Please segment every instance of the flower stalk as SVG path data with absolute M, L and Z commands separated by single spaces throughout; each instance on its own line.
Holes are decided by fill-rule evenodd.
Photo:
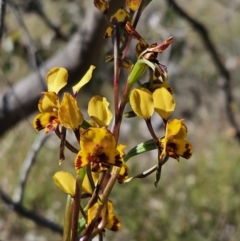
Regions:
M 108 12 L 109 4 L 104 0 L 95 0 L 94 5 L 101 11 L 108 20 L 109 25 L 104 36 L 113 39 L 113 55 L 107 57 L 107 62 L 113 61 L 114 70 L 112 80 L 113 97 L 114 101 L 113 105 L 114 113 L 112 113 L 109 106 L 111 105 L 104 96 L 96 95 L 91 98 L 88 104 L 88 117 L 84 116 L 77 102 L 77 97 L 82 87 L 91 80 L 95 66 L 91 65 L 85 75 L 73 88 L 73 93 L 65 93 L 61 99 L 57 93 L 67 84 L 68 73 L 66 69 L 57 67 L 50 70 L 46 78 L 48 90 L 42 93 L 43 95 L 38 104 L 39 114 L 33 119 L 33 126 L 38 131 L 43 130 L 47 133 L 53 130 L 60 139 L 60 162 L 63 167 L 68 158 L 64 155 L 65 146 L 76 155 L 74 161 L 75 175 L 65 171 L 57 171 L 53 178 L 57 186 L 63 190 L 68 196 L 65 217 L 63 241 L 75 241 L 79 238 L 83 241 L 91 240 L 97 235 L 101 241 L 106 229 L 113 231 L 118 231 L 121 225 L 120 220 L 115 213 L 113 204 L 109 197 L 114 185 L 129 182 L 135 178 L 144 178 L 155 172 L 155 180 L 154 184 L 156 187 L 160 179 L 163 165 L 171 158 L 178 160 L 182 158 L 189 159 L 192 155 L 192 145 L 187 139 L 187 128 L 182 119 L 169 119 L 176 106 L 173 94 L 173 90 L 168 83 L 168 76 L 167 67 L 159 61 L 158 55 L 165 51 L 172 42 L 173 38 L 171 37 L 159 44 L 148 44 L 136 30 L 137 24 L 146 7 L 152 0 L 126 0 L 126 8 L 120 8 L 108 19 Z M 119 143 L 122 132 L 121 125 L 124 117 L 129 118 L 139 118 L 146 122 L 146 130 L 150 133 L 151 139 L 141 141 L 132 147 Z M 157 149 L 156 164 L 135 176 L 129 178 L 129 161 L 135 156 Z M 159 123 L 163 123 L 163 131 L 159 135 L 152 125 L 151 118 L 155 112 L 159 117 Z M 129 59 L 128 52 L 132 38 L 138 41 L 136 47 L 136 59 Z M 66 138 L 68 131 L 73 133 L 79 145 L 79 149 L 75 148 Z M 122 80 L 120 74 L 123 70 L 128 72 L 128 78 Z M 121 92 L 120 83 L 125 83 Z M 149 73 L 147 79 L 144 75 L 145 71 Z M 124 114 L 126 108 L 130 109 Z M 124 151 L 127 146 L 129 151 Z

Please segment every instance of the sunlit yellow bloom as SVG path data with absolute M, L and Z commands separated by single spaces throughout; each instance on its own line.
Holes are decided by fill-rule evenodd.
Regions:
M 92 97 L 88 104 L 88 115 L 101 127 L 108 126 L 112 118 L 112 113 L 108 107 L 109 107 L 109 103 L 105 97 L 102 97 L 98 95 Z
M 43 92 L 43 97 L 39 100 L 38 107 L 40 114 L 39 114 L 34 118 L 33 123 L 33 127 L 38 131 L 39 131 L 45 128 L 45 132 L 47 133 L 51 131 L 55 130 L 60 123 L 58 117 L 58 108 L 60 107 L 60 103 L 57 94 L 54 92 Z
M 71 173 L 64 171 L 59 171 L 55 173 L 53 177 L 55 183 L 61 190 L 70 195 L 73 197 L 74 197 L 75 193 L 76 180 Z
M 104 127 L 98 128 L 91 127 L 85 131 L 81 134 L 80 141 L 80 150 L 75 160 L 75 165 L 76 171 L 83 167 L 92 162 L 92 171 L 95 172 L 103 168 L 109 167 L 109 165 L 121 166 L 123 162 L 122 159 L 122 151 L 116 148 L 116 141 L 112 133 Z
M 54 67 L 47 73 L 46 80 L 49 92 L 55 92 L 56 94 L 67 84 L 68 74 L 67 70 L 64 68 Z
M 166 88 L 162 87 L 161 88 L 157 88 L 153 93 L 154 109 L 164 120 L 167 120 L 168 118 L 174 110 L 175 108 L 175 102 L 172 95 Z
M 152 115 L 154 111 L 154 104 L 151 92 L 145 88 L 137 88 L 133 89 L 130 95 L 130 104 L 133 110 L 137 116 L 141 117 L 146 120 L 150 118 Z
M 180 156 L 184 158 L 189 159 L 192 155 L 192 146 L 190 142 L 186 140 L 187 134 L 187 127 L 183 124 L 183 120 L 174 119 L 168 121 L 166 127 L 166 133 L 165 137 L 161 138 L 160 141 L 163 149 L 161 154 L 160 159 L 163 159 L 165 155 L 167 155 L 179 161 Z
M 92 65 L 91 65 L 88 70 L 83 77 L 77 84 L 72 87 L 74 95 L 77 95 L 80 90 L 83 86 L 89 82 L 92 77 L 92 73 L 93 71 L 96 67 Z
M 45 132 L 54 131 L 60 123 L 67 128 L 71 128 L 71 129 L 75 130 L 79 128 L 83 120 L 83 116 L 77 106 L 76 101 L 71 94 L 65 93 L 62 102 L 60 103 L 57 95 L 53 92 L 43 92 L 44 96 L 40 100 L 38 106 L 39 110 L 41 113 L 37 115 L 34 119 L 33 124 L 34 128 L 39 131 L 45 128 Z
M 97 225 L 102 227 L 99 228 L 106 228 L 113 231 L 118 231 L 121 225 L 119 220 L 117 216 L 113 211 L 113 205 L 111 201 L 109 200 L 108 199 L 106 210 L 104 208 L 98 220 Z M 99 205 L 98 203 L 95 203 L 92 207 L 88 209 L 88 217 L 87 224 L 89 225 L 94 217 L 94 216 Z M 100 196 L 101 198 L 101 195 Z
M 75 98 L 71 95 L 65 92 L 63 99 L 60 104 L 59 98 L 57 94 L 67 83 L 68 74 L 66 69 L 57 67 L 51 69 L 47 74 L 46 80 L 48 88 L 48 92 L 42 92 L 43 96 L 39 101 L 38 106 L 40 113 L 34 118 L 33 123 L 34 128 L 38 131 L 45 129 L 46 134 L 50 131 L 55 131 L 59 124 L 61 124 L 67 128 L 70 128 L 74 130 L 78 130 L 83 120 L 83 116 L 78 107 Z M 73 90 L 76 95 L 82 86 L 86 84 L 90 80 L 92 76 L 92 72 L 95 66 L 91 66 L 87 72 L 77 85 L 73 86 Z
M 53 177 L 55 183 L 61 190 L 70 195 L 73 197 L 74 197 L 75 193 L 76 179 L 72 174 L 66 171 L 59 171 L 55 173 Z M 88 179 L 87 175 L 86 174 L 82 184 L 81 191 L 91 194 L 92 192 Z M 94 176 L 93 174 L 93 178 L 94 180 Z
M 64 93 L 64 96 L 61 103 L 58 113 L 61 124 L 67 128 L 72 128 L 70 129 L 75 130 L 79 129 L 80 125 L 81 125 L 83 120 L 83 116 L 77 105 L 76 99 L 70 94 L 68 93 Z

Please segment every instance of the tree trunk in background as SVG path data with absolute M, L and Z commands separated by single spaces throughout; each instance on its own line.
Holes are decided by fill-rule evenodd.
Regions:
M 103 36 L 107 26 L 105 22 L 103 14 L 95 8 L 93 5 L 86 10 L 86 15 L 77 32 L 74 34 L 65 47 L 44 63 L 38 68 L 38 71 L 31 74 L 14 85 L 0 92 L 0 136 L 2 135 L 19 121 L 27 117 L 35 111 L 37 110 L 37 104 L 42 91 L 46 90 L 46 85 L 45 78 L 46 74 L 52 67 L 59 66 L 64 67 L 68 70 L 69 74 L 68 84 L 71 85 L 79 80 L 85 73 L 91 64 L 95 64 L 96 63 L 103 44 Z M 125 1 L 121 0 L 114 3 L 113 9 L 109 9 L 113 13 L 118 7 L 123 6 Z

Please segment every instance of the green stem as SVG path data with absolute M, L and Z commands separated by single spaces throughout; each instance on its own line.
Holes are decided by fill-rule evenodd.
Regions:
M 63 241 L 70 241 L 71 239 L 71 231 L 72 221 L 73 205 L 73 199 L 69 194 L 67 197 L 67 201 L 65 213 L 64 222 Z

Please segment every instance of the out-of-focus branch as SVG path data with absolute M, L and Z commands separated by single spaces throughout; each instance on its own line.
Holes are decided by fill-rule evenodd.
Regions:
M 106 28 L 106 25 L 103 14 L 92 6 L 87 9 L 85 18 L 78 30 L 72 37 L 64 48 L 40 66 L 38 71 L 33 73 L 20 81 L 12 87 L 4 90 L 0 92 L 0 135 L 1 135 L 24 117 L 26 117 L 35 111 L 38 101 L 40 97 L 40 93 L 47 88 L 44 82 L 44 87 L 40 79 L 45 79 L 46 72 L 53 67 L 58 66 L 65 67 L 69 73 L 68 83 L 70 86 L 76 83 L 84 74 L 91 64 L 96 64 L 97 62 L 103 41 L 103 35 Z M 125 0 L 121 0 L 114 3 L 113 9 L 109 10 L 115 11 L 119 6 L 124 5 Z M 23 108 L 24 113 L 21 112 Z M 20 100 L 21 104 L 17 101 Z
M 52 22 L 45 13 L 42 7 L 42 1 L 40 0 L 26 0 L 22 2 L 18 5 L 21 7 L 27 12 L 36 13 L 51 30 L 55 33 L 55 37 L 56 37 L 61 40 L 66 41 L 68 40 L 68 36 L 65 35 L 61 30 L 61 28 Z
M 225 108 L 228 119 L 231 125 L 235 130 L 235 136 L 239 142 L 240 140 L 240 129 L 235 119 L 235 117 L 232 108 L 232 103 L 233 99 L 231 91 L 231 77 L 230 73 L 225 66 L 220 57 L 217 51 L 217 49 L 210 37 L 208 32 L 204 25 L 202 24 L 192 17 L 185 11 L 173 0 L 168 0 L 166 1 L 169 5 L 169 6 L 173 8 L 176 12 L 178 14 L 188 21 L 191 26 L 196 30 L 205 46 L 213 61 L 216 67 L 223 79 L 222 84 L 222 89 L 224 94 L 225 102 Z
M 25 187 L 30 171 L 34 164 L 36 159 L 36 156 L 44 143 L 51 135 L 51 134 L 46 135 L 45 133 L 41 132 L 40 132 L 29 150 L 25 159 L 21 167 L 18 180 L 18 185 L 15 190 L 13 196 L 13 198 L 14 202 L 18 203 L 22 203 Z
M 62 234 L 63 232 L 63 228 L 57 224 L 35 213 L 37 212 L 30 210 L 26 208 L 21 204 L 17 202 L 14 202 L 4 191 L 0 189 L 0 197 L 3 201 L 6 204 L 13 210 L 18 214 L 33 221 L 35 223 L 41 226 L 49 229 L 57 233 Z
M 34 43 L 26 26 L 17 5 L 12 1 L 10 0 L 8 0 L 8 5 L 13 13 L 19 25 L 19 26 L 23 33 L 22 35 L 25 43 L 28 55 L 29 63 L 32 68 L 33 71 L 38 71 L 38 67 L 37 69 L 38 64 L 37 57 L 37 49 Z
M 1 42 L 4 28 L 4 21 L 6 6 L 6 0 L 0 0 L 0 44 Z

